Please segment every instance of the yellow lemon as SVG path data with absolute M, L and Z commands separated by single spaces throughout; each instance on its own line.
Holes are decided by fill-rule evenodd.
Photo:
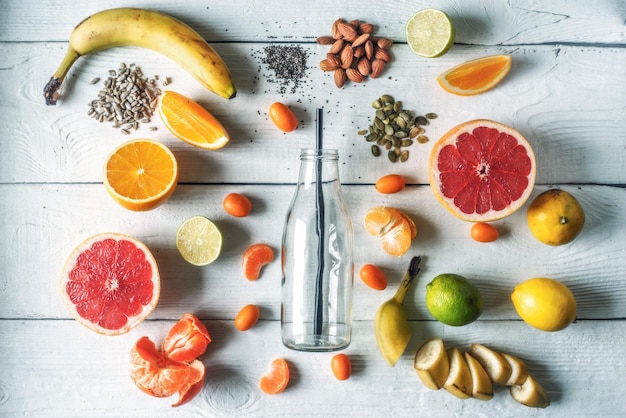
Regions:
M 515 308 L 520 317 L 528 324 L 538 329 L 545 331 L 556 331 L 564 329 L 576 319 L 576 302 L 573 294 L 565 285 L 555 280 L 547 278 L 532 278 L 516 286 L 511 296 Z
M 569 193 L 563 190 L 557 189 L 550 189 L 537 196 L 529 206 L 527 213 L 527 221 L 532 234 L 538 240 L 546 244 L 555 246 L 569 243 L 579 234 L 583 227 L 585 219 L 585 215 L 583 209 L 577 200 Z

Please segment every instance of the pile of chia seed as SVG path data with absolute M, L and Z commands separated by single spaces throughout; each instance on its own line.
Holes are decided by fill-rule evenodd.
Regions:
M 268 77 L 269 82 L 279 84 L 278 93 L 285 94 L 289 88 L 291 94 L 295 93 L 300 86 L 305 81 L 307 67 L 306 63 L 307 59 L 307 55 L 302 47 L 295 45 L 284 46 L 282 45 L 270 45 L 263 49 L 265 56 L 261 58 L 261 62 L 274 72 L 274 77 Z

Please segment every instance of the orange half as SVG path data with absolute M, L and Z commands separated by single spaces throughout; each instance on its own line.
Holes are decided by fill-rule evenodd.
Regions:
M 155 141 L 147 139 L 136 139 L 123 144 L 114 150 L 108 157 L 104 167 L 103 179 L 105 187 L 114 200 L 127 209 L 135 211 L 144 211 L 152 209 L 165 202 L 172 194 L 176 186 L 178 178 L 178 166 L 174 155 L 167 147 Z
M 206 109 L 202 105 L 183 95 L 173 91 L 165 91 L 161 96 L 158 103 L 158 112 L 163 122 L 173 135 L 185 142 L 197 147 L 210 150 L 215 150 L 223 148 L 230 140 L 229 134 L 217 119 Z
M 473 60 L 454 67 L 444 72 L 438 76 L 437 81 L 443 89 L 453 94 L 466 96 L 475 95 L 488 91 L 497 85 L 508 73 L 511 67 L 512 59 L 511 55 L 494 55 Z

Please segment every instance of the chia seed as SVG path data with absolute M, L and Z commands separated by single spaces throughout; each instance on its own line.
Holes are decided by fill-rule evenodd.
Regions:
M 268 82 L 279 83 L 278 93 L 285 94 L 290 86 L 290 93 L 294 94 L 303 82 L 306 76 L 307 64 L 306 66 L 307 54 L 300 46 L 293 45 L 287 46 L 275 45 L 271 45 L 264 48 L 265 55 L 261 60 L 262 63 L 267 65 L 274 73 L 275 78 L 268 78 Z

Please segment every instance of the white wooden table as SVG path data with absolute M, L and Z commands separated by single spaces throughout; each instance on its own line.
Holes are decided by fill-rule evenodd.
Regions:
M 0 156 L 0 416 L 125 416 L 129 417 L 252 416 L 625 416 L 624 376 L 626 372 L 626 51 L 624 1 L 478 1 L 367 2 L 211 1 L 98 1 L 0 0 L 0 135 L 3 144 Z M 332 353 L 303 353 L 287 350 L 280 341 L 280 263 L 268 265 L 257 283 L 242 278 L 240 256 L 251 243 L 265 242 L 279 249 L 283 219 L 296 182 L 299 149 L 314 144 L 314 108 L 325 107 L 325 145 L 339 149 L 341 179 L 355 226 L 355 272 L 366 262 L 380 265 L 392 281 L 382 293 L 368 288 L 356 277 L 354 287 L 354 337 L 346 353 L 353 359 L 354 375 L 346 382 L 335 381 L 328 366 Z M 533 240 L 525 222 L 525 208 L 495 224 L 504 232 L 497 242 L 486 245 L 471 241 L 468 224 L 453 217 L 437 203 L 428 186 L 427 163 L 431 146 L 437 138 L 457 123 L 476 118 L 490 118 L 516 127 L 531 143 L 538 158 L 537 184 L 532 197 L 552 186 L 573 192 L 585 209 L 587 221 L 580 237 L 569 245 L 552 248 Z M 100 179 L 103 159 L 128 136 L 86 117 L 87 105 L 100 88 L 89 81 L 116 68 L 120 62 L 140 64 L 145 73 L 173 77 L 170 87 L 201 102 L 222 121 L 232 135 L 231 144 L 217 152 L 200 151 L 177 140 L 154 118 L 155 132 L 142 127 L 132 137 L 151 137 L 171 147 L 181 166 L 180 184 L 167 204 L 145 214 L 126 211 L 108 197 Z M 109 231 L 125 233 L 144 241 L 155 254 L 162 276 L 162 293 L 157 308 L 143 324 L 122 337 L 105 337 L 87 330 L 70 317 L 59 295 L 58 277 L 66 257 L 86 236 Z M 186 21 L 212 43 L 230 67 L 239 92 L 230 102 L 209 93 L 173 62 L 148 50 L 120 47 L 80 59 L 69 75 L 64 98 L 55 106 L 45 107 L 42 90 L 64 54 L 71 29 L 86 16 L 101 9 L 130 5 L 161 10 Z M 546 410 L 533 410 L 517 404 L 502 387 L 489 402 L 456 399 L 444 391 L 432 392 L 421 384 L 412 368 L 413 354 L 424 340 L 442 336 L 447 344 L 465 349 L 474 341 L 523 357 L 553 401 Z M 140 392 L 128 377 L 129 348 L 144 334 L 158 342 L 184 312 L 195 312 L 204 322 L 214 339 L 203 359 L 209 373 L 204 389 L 192 402 L 177 409 L 169 407 L 174 399 L 155 399 Z M 317 69 L 328 48 L 314 43 L 316 36 L 329 34 L 332 22 L 339 17 L 373 22 L 379 35 L 394 39 L 394 60 L 381 78 L 336 89 L 331 76 Z M 440 116 L 427 127 L 430 143 L 413 145 L 409 161 L 400 165 L 370 155 L 369 144 L 355 132 L 366 128 L 373 114 L 370 102 L 387 92 L 418 113 L 435 112 Z M 519 320 L 509 299 L 514 284 L 535 276 L 550 276 L 569 285 L 579 303 L 576 323 L 556 334 L 537 331 Z M 373 319 L 377 306 L 393 294 L 412 254 L 424 256 L 423 272 L 406 301 L 414 337 L 396 367 L 389 368 L 378 353 L 373 333 Z M 433 321 L 424 305 L 425 284 L 444 271 L 460 273 L 477 283 L 485 300 L 485 312 L 477 322 L 457 329 Z M 501 52 L 513 55 L 513 70 L 497 89 L 476 97 L 457 97 L 444 92 L 434 80 L 441 71 L 467 60 Z M 429 60 L 414 55 L 404 41 L 404 23 L 415 12 L 428 6 L 448 11 L 457 26 L 456 44 L 444 57 Z M 415 218 L 420 233 L 408 254 L 398 259 L 385 255 L 361 225 L 367 209 L 383 204 L 399 207 Z M 209 267 L 197 268 L 183 262 L 174 245 L 175 232 L 183 220 L 199 213 L 216 221 L 226 239 L 221 257 Z M 297 91 L 280 94 L 269 70 L 261 61 L 264 46 L 295 43 L 307 51 L 309 71 Z M 257 383 L 275 356 L 289 359 L 293 377 L 286 392 L 273 397 L 262 394 Z M 293 107 L 302 121 L 295 133 L 281 134 L 267 118 L 267 107 L 277 99 Z M 249 195 L 255 208 L 248 218 L 234 219 L 223 212 L 220 202 L 229 191 Z M 398 195 L 379 195 L 372 185 L 380 176 L 393 172 L 405 175 L 411 184 Z M 234 329 L 233 317 L 248 302 L 261 306 L 261 322 L 245 334 Z

